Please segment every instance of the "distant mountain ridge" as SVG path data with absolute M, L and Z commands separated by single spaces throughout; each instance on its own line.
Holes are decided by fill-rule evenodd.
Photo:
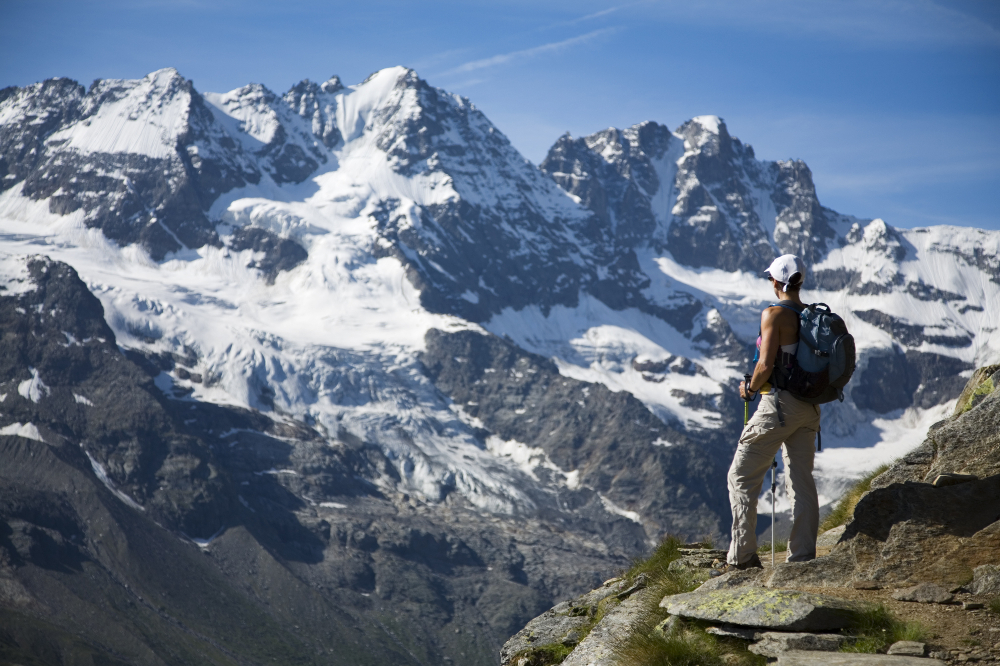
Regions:
M 68 415 L 89 413 L 74 396 L 113 392 L 101 364 L 68 375 L 11 351 L 11 376 L 0 384 L 0 439 L 15 447 L 35 431 L 48 446 L 54 432 L 83 449 L 112 486 L 164 527 L 221 558 L 240 542 L 269 555 L 301 599 L 301 585 L 322 591 L 326 603 L 357 605 L 366 636 L 385 636 L 380 613 L 394 607 L 409 621 L 433 616 L 427 632 L 391 629 L 397 657 L 412 663 L 490 663 L 489 650 L 555 598 L 577 593 L 666 533 L 725 539 L 729 521 L 724 477 L 744 414 L 735 390 L 771 291 L 759 273 L 778 253 L 795 252 L 807 260 L 806 299 L 826 301 L 844 316 L 859 342 L 860 366 L 844 403 L 824 407 L 824 452 L 816 460 L 824 501 L 877 458 L 900 455 L 946 412 L 972 368 L 1000 357 L 1000 233 L 950 227 L 906 230 L 837 213 L 820 205 L 809 168 L 802 161 L 762 162 L 715 116 L 696 117 L 673 130 L 654 122 L 557 140 L 540 166 L 531 165 L 469 100 L 433 87 L 401 66 L 376 72 L 359 85 L 302 81 L 281 96 L 256 83 L 225 93 L 200 93 L 172 68 L 135 80 L 99 80 L 88 89 L 63 78 L 0 92 L 0 262 L 11 326 L 36 330 L 49 354 L 70 343 L 55 314 L 70 301 L 33 307 L 40 253 L 74 290 L 76 273 L 95 297 L 140 389 L 171 415 L 160 430 L 187 443 L 166 456 L 157 437 L 138 429 L 97 446 L 81 440 Z M 454 634 L 458 618 L 476 615 L 476 622 Z M 32 562 L 29 543 L 10 562 Z M 4 570 L 22 581 L 26 564 Z M 323 642 L 306 636 L 306 652 Z

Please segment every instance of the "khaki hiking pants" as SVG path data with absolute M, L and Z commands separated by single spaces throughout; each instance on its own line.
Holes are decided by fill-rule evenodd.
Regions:
M 819 520 L 819 508 L 816 488 L 812 474 L 815 454 L 814 441 L 820 422 L 820 410 L 818 406 L 798 400 L 786 391 L 772 389 L 772 393 L 761 396 L 761 404 L 743 430 L 728 476 L 728 488 L 733 519 L 731 543 L 727 560 L 733 565 L 747 562 L 757 550 L 756 531 L 758 497 L 775 455 L 782 444 L 786 479 L 786 490 L 790 500 L 793 519 L 789 541 L 787 561 L 806 561 L 814 558 Z

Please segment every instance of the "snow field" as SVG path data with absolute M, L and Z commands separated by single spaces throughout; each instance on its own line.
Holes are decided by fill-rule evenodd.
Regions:
M 482 330 L 473 323 L 425 311 L 399 260 L 373 256 L 379 239 L 372 214 L 390 200 L 404 227 L 420 228 L 423 208 L 462 201 L 502 214 L 527 206 L 542 219 L 560 223 L 506 231 L 519 236 L 523 248 L 567 240 L 586 256 L 591 248 L 572 231 L 590 215 L 549 178 L 528 163 L 467 99 L 421 88 L 406 68 L 388 68 L 355 86 L 319 96 L 323 113 L 344 138 L 330 150 L 311 135 L 316 118 L 301 118 L 261 85 L 205 96 L 222 129 L 211 130 L 235 138 L 246 151 L 259 153 L 285 129 L 286 140 L 328 160 L 304 183 L 279 185 L 265 173 L 259 183 L 221 195 L 208 213 L 224 237 L 248 223 L 298 241 L 309 253 L 307 261 L 268 284 L 249 264 L 260 257 L 219 247 L 182 251 L 157 264 L 136 246 L 121 248 L 85 226 L 82 210 L 63 217 L 49 213 L 47 201 L 29 201 L 17 186 L 0 195 L 0 273 L 10 294 L 32 288 L 24 270 L 24 256 L 41 253 L 73 265 L 101 302 L 120 345 L 159 352 L 195 351 L 200 384 L 164 372 L 155 383 L 170 395 L 176 386 L 191 390 L 190 399 L 258 408 L 314 425 L 332 441 L 344 430 L 386 452 L 404 480 L 397 489 L 437 501 L 456 491 L 486 510 L 513 513 L 532 510 L 534 502 L 522 488 L 577 486 L 577 472 L 559 470 L 532 444 L 490 438 L 481 450 L 465 411 L 442 398 L 415 361 L 429 328 Z M 713 397 L 745 371 L 691 340 L 712 318 L 721 317 L 748 348 L 754 343 L 762 309 L 775 298 L 763 276 L 684 267 L 667 253 L 639 247 L 636 256 L 652 284 L 644 293 L 651 303 L 670 309 L 693 299 L 705 304 L 691 331 L 681 332 L 659 319 L 634 309 L 614 310 L 584 293 L 575 308 L 504 310 L 482 326 L 491 333 L 510 335 L 521 347 L 553 359 L 563 375 L 631 392 L 661 418 L 695 429 L 716 427 L 719 413 L 683 406 L 684 393 Z M 883 223 L 840 216 L 833 225 L 852 241 L 835 249 L 814 270 L 841 268 L 887 291 L 869 296 L 807 289 L 805 299 L 826 302 L 848 322 L 862 356 L 891 349 L 892 337 L 852 313 L 875 308 L 935 336 L 971 337 L 972 345 L 955 348 L 925 341 L 918 350 L 946 354 L 980 366 L 1000 359 L 1000 287 L 976 261 L 1000 255 L 1000 233 L 945 227 L 900 232 Z M 178 137 L 188 128 L 191 98 L 175 70 L 161 70 L 135 82 L 105 81 L 126 93 L 50 139 L 50 150 L 133 153 L 173 161 Z M 834 499 L 849 481 L 884 459 L 900 456 L 921 441 L 928 426 L 948 412 L 948 405 L 877 417 L 848 404 L 830 407 L 824 421 L 827 437 L 815 465 L 822 498 Z M 722 131 L 717 116 L 694 118 L 703 131 L 691 142 L 675 134 L 667 151 L 652 163 L 661 185 L 649 195 L 657 224 L 654 239 L 665 240 L 679 198 L 699 184 L 695 175 L 677 179 L 679 165 Z M 417 160 L 419 147 L 408 144 L 408 124 L 425 114 L 422 96 L 433 93 L 447 108 L 429 154 Z M 763 174 L 744 174 L 760 222 L 773 238 L 776 212 Z M 901 285 L 922 282 L 963 298 L 922 300 Z M 29 399 L 44 399 L 44 380 L 35 373 L 18 390 Z M 634 360 L 672 363 L 669 372 L 643 373 L 632 366 Z M 221 151 L 211 140 L 193 147 L 195 155 Z M 611 162 L 620 148 L 610 142 L 600 154 Z M 606 502 L 609 511 L 634 518 Z

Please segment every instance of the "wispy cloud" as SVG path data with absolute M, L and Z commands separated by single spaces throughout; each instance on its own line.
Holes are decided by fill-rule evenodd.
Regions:
M 979 17 L 933 0 L 816 0 L 806 3 L 796 0 L 771 0 L 767 2 L 733 2 L 729 0 L 706 0 L 696 3 L 685 0 L 663 0 L 649 5 L 650 13 L 646 20 L 675 21 L 698 24 L 723 24 L 793 35 L 816 34 L 861 44 L 883 47 L 890 45 L 951 46 L 981 45 L 995 48 L 1000 46 L 1000 31 Z
M 574 20 L 574 22 L 580 22 L 597 18 L 613 13 L 621 9 L 623 6 L 616 6 L 586 15 Z
M 465 73 L 484 69 L 517 61 L 523 61 L 547 53 L 555 52 L 591 41 L 601 36 L 618 31 L 619 27 L 610 27 L 597 30 L 565 40 L 545 44 L 529 48 L 497 55 L 482 59 L 467 62 L 445 73 L 450 74 Z
M 409 66 L 416 70 L 420 71 L 439 66 L 449 60 L 455 60 L 469 52 L 468 48 L 458 48 L 452 49 L 422 57 L 410 63 Z

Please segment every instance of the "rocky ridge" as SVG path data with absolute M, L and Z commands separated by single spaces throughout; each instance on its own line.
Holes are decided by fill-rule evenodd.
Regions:
M 1000 522 L 1000 501 L 989 489 L 997 479 L 997 417 L 1000 413 L 1000 365 L 978 369 L 967 385 L 952 418 L 933 427 L 924 444 L 894 464 L 874 480 L 871 490 L 860 500 L 849 523 L 820 537 L 820 556 L 811 562 L 778 564 L 774 569 L 735 571 L 712 578 L 704 574 L 709 555 L 697 556 L 698 549 L 681 550 L 669 570 L 690 572 L 696 581 L 706 580 L 692 592 L 665 596 L 659 605 L 670 615 L 653 631 L 667 637 L 677 635 L 683 620 L 708 625 L 707 633 L 749 642 L 749 651 L 786 664 L 906 664 L 909 657 L 915 663 L 1000 663 L 1000 645 L 989 642 L 1000 637 L 1000 618 L 985 611 L 986 603 L 1000 598 L 995 532 Z M 620 663 L 621 646 L 645 620 L 639 608 L 604 609 L 604 617 L 618 617 L 615 632 L 599 631 L 604 620 L 599 620 L 588 635 L 596 636 L 585 660 L 574 659 L 574 649 L 564 661 L 542 659 L 541 641 L 548 640 L 572 647 L 581 645 L 578 622 L 563 626 L 559 618 L 591 600 L 615 599 L 614 594 L 628 585 L 628 580 L 616 579 L 578 599 L 560 604 L 531 622 L 504 647 L 502 664 L 586 663 L 591 665 Z M 900 641 L 888 647 L 888 656 L 833 654 L 854 639 L 836 631 L 851 625 L 862 601 L 922 608 L 921 612 L 902 610 L 905 617 L 919 619 L 927 629 L 937 629 L 928 642 Z M 939 609 L 948 611 L 958 623 L 942 623 Z M 574 638 L 567 643 L 565 628 L 571 624 Z M 953 616 L 970 613 L 970 620 Z

